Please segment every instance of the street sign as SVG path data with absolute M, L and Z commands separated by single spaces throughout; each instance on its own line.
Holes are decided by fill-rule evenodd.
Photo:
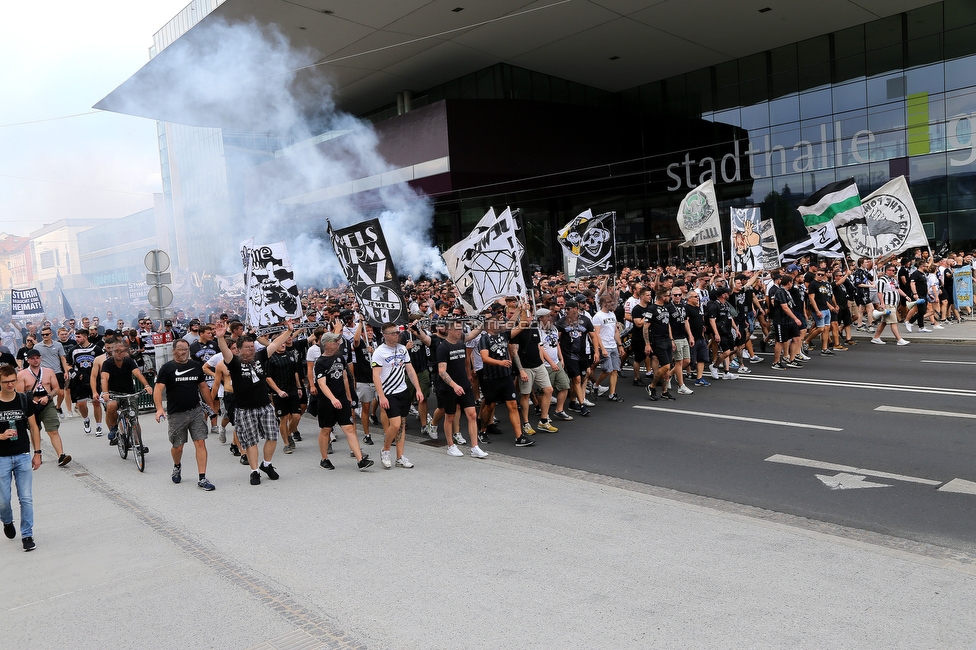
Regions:
M 153 273 L 163 273 L 170 267 L 170 258 L 166 252 L 158 249 L 155 249 L 148 252 L 145 257 L 145 265 L 148 270 Z
M 150 273 L 146 275 L 146 284 L 151 286 L 153 285 L 168 284 L 172 282 L 172 277 L 171 273 Z
M 174 297 L 172 291 L 165 285 L 151 286 L 148 293 L 148 301 L 153 308 L 162 309 L 171 305 Z

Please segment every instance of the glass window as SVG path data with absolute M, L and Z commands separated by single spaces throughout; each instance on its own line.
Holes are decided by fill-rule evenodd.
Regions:
M 807 119 L 830 114 L 832 110 L 831 92 L 830 88 L 825 88 L 808 92 L 800 93 L 799 97 L 800 111 L 800 115 L 802 119 Z
M 867 86 L 865 80 L 860 80 L 852 83 L 836 85 L 832 88 L 832 104 L 834 112 L 840 112 L 863 108 L 866 106 L 867 96 Z
M 865 48 L 864 25 L 859 25 L 833 33 L 835 57 L 842 58 L 864 53 Z
M 903 99 L 906 93 L 904 74 L 900 72 L 897 73 L 878 76 L 867 80 L 867 84 L 868 106 L 875 106 Z
M 805 40 L 797 44 L 798 64 L 798 68 L 807 67 L 812 65 L 829 61 L 830 57 L 830 39 L 828 34 L 814 38 Z
M 825 62 L 801 68 L 797 71 L 799 76 L 798 81 L 799 90 L 801 91 L 828 85 L 831 83 L 831 73 L 830 64 Z
M 737 61 L 731 61 L 715 65 L 714 68 L 716 75 L 716 83 L 719 88 L 737 85 L 739 81 Z
M 767 75 L 766 55 L 764 51 L 757 54 L 741 58 L 738 61 L 739 77 L 740 81 L 744 81 L 761 78 Z
M 697 71 L 688 73 L 685 77 L 686 83 L 686 89 L 689 94 L 703 94 L 710 93 L 712 89 L 712 81 L 711 68 L 705 68 Z
M 948 59 L 966 56 L 976 53 L 976 25 L 971 25 L 951 30 L 945 32 L 945 58 Z
M 834 81 L 838 83 L 865 76 L 865 58 L 864 53 L 852 56 L 839 58 L 834 61 Z
M 945 0 L 944 4 L 945 22 L 946 25 L 959 26 L 963 26 L 976 24 L 976 5 L 970 0 Z
M 479 99 L 489 99 L 496 98 L 494 79 L 494 68 L 487 68 L 476 73 L 477 95 Z
M 765 102 L 750 106 L 745 106 L 741 108 L 741 127 L 751 131 L 758 128 L 767 127 L 769 124 L 769 113 L 767 104 Z
M 796 45 L 794 44 L 770 50 L 771 73 L 774 75 L 786 72 L 791 72 L 797 70 L 797 52 Z
M 729 109 L 722 111 L 718 111 L 712 114 L 712 121 L 716 123 L 737 126 L 741 126 L 740 115 L 740 110 L 736 108 L 734 109 Z
M 761 78 L 743 82 L 739 84 L 740 102 L 747 105 L 756 104 L 760 102 L 765 102 L 768 98 L 767 78 L 765 76 Z
M 532 98 L 537 101 L 541 101 L 545 102 L 550 101 L 551 97 L 549 81 L 549 76 L 538 72 L 532 72 Z
M 907 44 L 907 49 L 905 65 L 909 67 L 919 66 L 941 61 L 943 54 L 942 34 L 939 34 L 909 41 Z
M 902 41 L 902 14 L 896 14 L 891 16 L 870 22 L 865 25 L 865 39 L 866 49 L 868 52 L 892 45 L 901 45 Z
M 720 86 L 717 88 L 717 92 L 715 104 L 716 110 L 718 110 L 736 107 L 740 104 L 739 97 L 739 89 L 738 85 L 724 87 Z
M 953 90 L 972 86 L 976 86 L 976 56 L 966 56 L 968 57 L 945 62 L 945 80 L 946 90 Z
M 906 90 L 907 94 L 915 94 L 920 92 L 935 93 L 939 93 L 945 90 L 945 75 L 944 64 L 940 62 L 935 64 L 906 70 Z
M 798 74 L 796 69 L 788 72 L 772 75 L 770 78 L 770 97 L 775 98 L 782 97 L 787 95 L 794 94 L 798 91 Z
M 900 69 L 904 67 L 904 62 L 903 57 L 904 49 L 902 43 L 881 48 L 874 50 L 869 50 L 866 54 L 866 75 L 871 76 L 885 73 Z
M 513 67 L 512 72 L 512 87 L 514 99 L 530 99 L 532 96 L 532 83 L 530 71 L 522 68 Z
M 803 186 L 802 190 L 806 196 L 814 193 L 823 187 L 836 181 L 835 169 L 831 167 L 826 169 L 820 169 L 803 174 Z
M 791 95 L 769 101 L 769 112 L 771 124 L 783 124 L 799 120 L 799 98 L 795 93 Z

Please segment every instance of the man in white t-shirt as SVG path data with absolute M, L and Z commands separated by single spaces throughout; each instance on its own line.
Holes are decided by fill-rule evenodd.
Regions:
M 609 391 L 608 400 L 616 402 L 623 402 L 616 390 L 617 381 L 621 367 L 620 353 L 622 346 L 618 329 L 616 316 L 612 310 L 615 300 L 611 294 L 601 294 L 599 301 L 600 310 L 591 318 L 593 326 L 597 333 L 600 350 L 600 358 L 599 367 L 601 371 L 595 383 L 595 390 L 598 397 Z M 603 380 L 609 376 L 609 389 L 601 385 Z
M 396 443 L 396 466 L 404 468 L 412 468 L 413 464 L 403 455 L 405 444 L 405 423 L 412 399 L 409 387 L 414 387 L 416 400 L 421 403 L 424 399 L 417 375 L 410 360 L 409 353 L 406 348 L 398 343 L 400 333 L 396 324 L 386 322 L 382 327 L 383 342 L 374 351 L 371 362 L 374 386 L 380 406 L 386 416 L 384 424 L 385 430 L 384 446 L 381 452 L 381 462 L 384 468 L 389 469 L 393 466 L 391 459 L 391 446 Z

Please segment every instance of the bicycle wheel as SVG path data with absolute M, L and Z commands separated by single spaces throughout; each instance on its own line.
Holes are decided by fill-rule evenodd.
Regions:
M 144 472 L 145 466 L 145 459 L 147 448 L 143 446 L 141 427 L 137 419 L 133 424 L 132 433 L 136 464 L 140 472 Z
M 128 438 L 128 428 L 124 416 L 119 414 L 117 425 L 118 426 L 117 437 L 118 442 L 117 446 L 120 457 L 124 460 L 127 459 L 129 447 Z

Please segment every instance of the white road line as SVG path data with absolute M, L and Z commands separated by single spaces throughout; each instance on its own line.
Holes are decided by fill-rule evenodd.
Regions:
M 740 375 L 740 379 L 784 383 L 840 388 L 867 389 L 873 390 L 910 392 L 918 394 L 930 394 L 972 397 L 976 397 L 976 390 L 952 388 L 937 388 L 921 386 L 857 382 L 809 378 L 789 377 L 775 377 L 751 375 Z
M 941 364 L 969 365 L 976 365 L 976 362 L 966 361 L 935 360 L 920 360 L 920 363 Z
M 954 412 L 933 410 L 919 409 L 903 407 L 881 405 L 873 410 L 878 411 L 919 415 L 949 417 L 968 419 L 976 419 L 976 414 Z
M 776 454 L 765 459 L 765 461 L 827 470 L 857 474 L 934 486 L 942 485 L 942 481 L 933 480 L 849 466 L 785 455 Z
M 956 478 L 937 489 L 940 491 L 969 494 L 976 494 L 976 483 L 962 479 Z
M 632 408 L 647 410 L 657 411 L 718 419 L 722 419 L 792 427 L 830 431 L 843 431 L 842 428 L 818 425 L 774 420 L 703 412 L 650 406 L 636 405 Z

